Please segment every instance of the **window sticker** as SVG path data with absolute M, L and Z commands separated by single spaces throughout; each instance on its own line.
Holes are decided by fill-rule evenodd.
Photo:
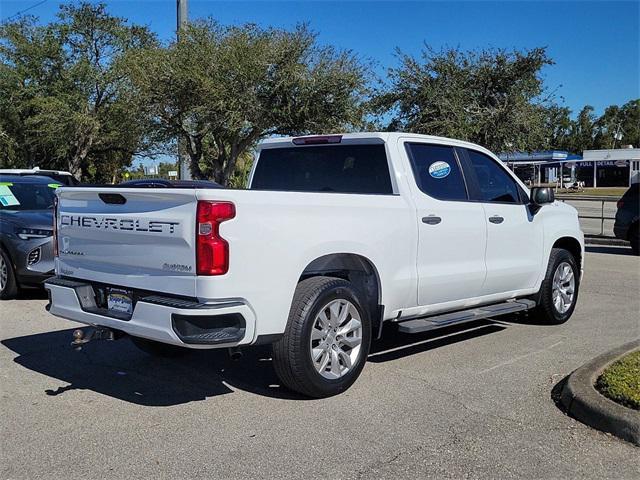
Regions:
M 0 184 L 0 204 L 5 207 L 11 206 L 20 205 L 20 203 L 12 192 L 9 187 L 11 184 L 3 183 L 5 184 Z
M 446 162 L 442 161 L 438 161 L 431 164 L 428 169 L 430 176 L 437 179 L 441 179 L 446 177 L 450 174 L 451 170 L 450 165 Z
M 55 183 L 52 183 L 48 184 L 48 187 L 55 189 L 56 189 L 62 186 L 63 185 Z

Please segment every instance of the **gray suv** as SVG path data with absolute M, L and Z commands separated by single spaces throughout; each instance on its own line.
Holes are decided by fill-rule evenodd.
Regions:
M 60 184 L 51 178 L 39 176 L 0 175 L 0 299 L 8 299 L 13 297 L 22 285 L 39 286 L 54 273 L 53 234 L 53 209 L 55 190 Z
M 617 203 L 617 210 L 614 227 L 614 233 L 616 237 L 630 242 L 634 254 L 640 255 L 639 238 L 640 234 L 639 229 L 639 219 L 640 197 L 639 193 L 640 183 L 635 183 L 629 188 Z

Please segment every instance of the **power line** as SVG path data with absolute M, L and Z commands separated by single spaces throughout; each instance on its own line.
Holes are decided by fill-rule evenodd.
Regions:
M 5 21 L 9 21 L 25 13 L 30 10 L 39 6 L 47 2 L 49 0 L 41 0 L 41 1 L 35 4 L 34 4 L 27 8 L 20 11 L 5 19 Z

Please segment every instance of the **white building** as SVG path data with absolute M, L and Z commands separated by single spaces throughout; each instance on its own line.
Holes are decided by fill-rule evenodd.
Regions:
M 597 150 L 584 150 L 582 160 L 577 161 L 576 165 L 582 169 L 586 167 L 592 169 L 593 187 L 618 186 L 629 186 L 633 183 L 638 182 L 640 178 L 640 148 L 623 148 L 619 149 Z

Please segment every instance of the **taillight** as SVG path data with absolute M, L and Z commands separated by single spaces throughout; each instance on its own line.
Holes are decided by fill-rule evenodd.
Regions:
M 617 209 L 621 209 L 624 205 L 624 201 L 621 199 L 617 201 Z
M 342 135 L 326 135 L 324 136 L 316 136 L 298 137 L 293 139 L 292 143 L 296 145 L 308 145 L 331 144 L 337 144 L 341 143 Z
M 196 241 L 196 270 L 198 275 L 221 275 L 226 273 L 229 268 L 229 246 L 227 241 L 219 235 L 219 226 L 222 222 L 234 218 L 236 213 L 234 204 L 230 202 L 214 201 L 198 201 L 197 208 Z
M 53 247 L 54 257 L 58 257 L 58 242 L 57 227 L 58 205 L 58 197 L 54 195 L 53 204 Z

